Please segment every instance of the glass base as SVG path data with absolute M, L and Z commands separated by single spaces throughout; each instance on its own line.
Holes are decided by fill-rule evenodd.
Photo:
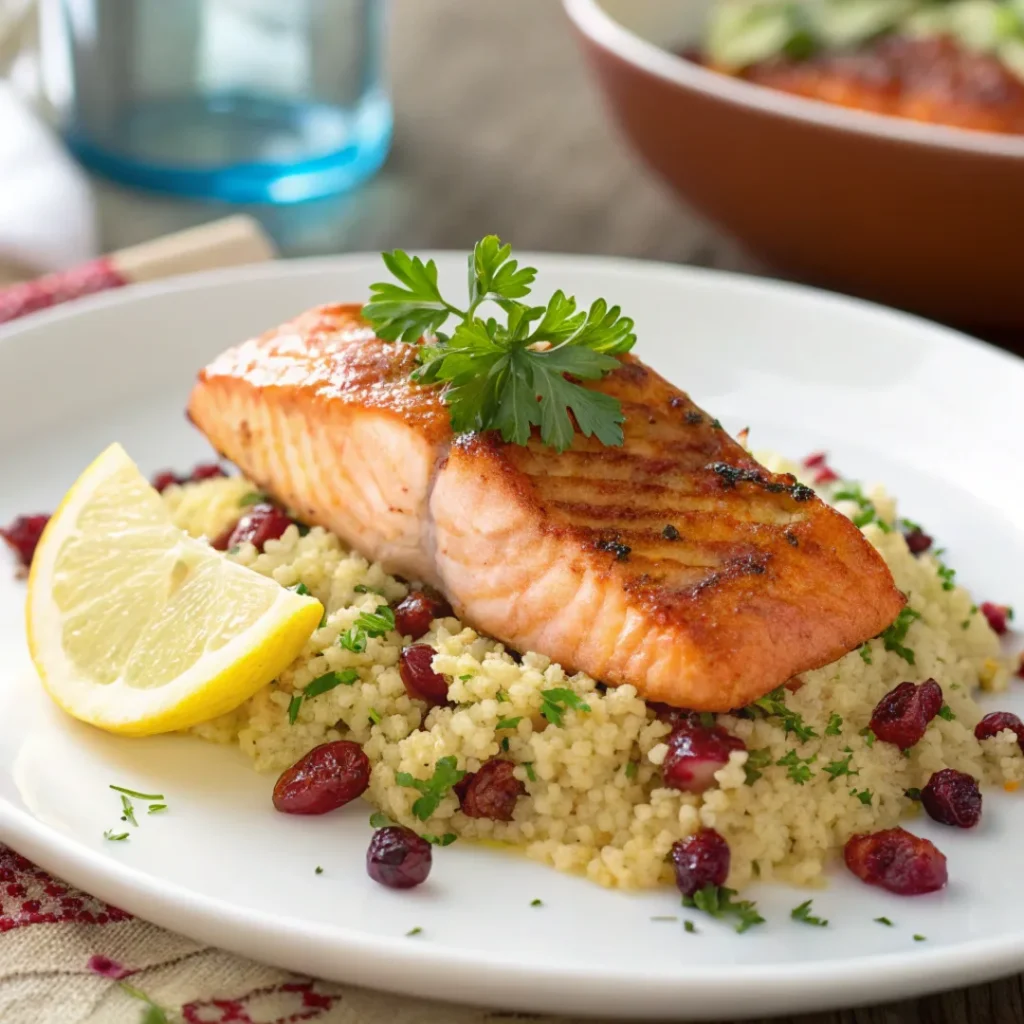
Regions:
M 291 204 L 346 192 L 376 172 L 387 158 L 392 136 L 392 111 L 386 96 L 370 94 L 355 108 L 345 110 L 327 105 L 230 94 L 178 100 L 152 101 L 131 111 L 112 126 L 103 140 L 94 139 L 76 125 L 67 126 L 63 134 L 70 149 L 86 167 L 117 182 L 156 191 L 241 204 Z

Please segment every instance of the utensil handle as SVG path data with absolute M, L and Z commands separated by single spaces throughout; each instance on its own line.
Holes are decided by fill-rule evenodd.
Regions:
M 154 280 L 196 271 L 267 261 L 275 256 L 273 245 L 253 218 L 239 215 L 166 236 L 101 257 L 79 266 L 0 289 L 0 324 L 5 322 L 88 295 L 137 282 Z

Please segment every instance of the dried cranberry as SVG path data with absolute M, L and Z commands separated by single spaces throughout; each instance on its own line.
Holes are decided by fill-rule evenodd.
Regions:
M 166 470 L 157 473 L 151 480 L 152 487 L 161 493 L 171 486 L 180 484 L 182 481 L 175 473 Z
M 803 465 L 807 468 L 814 468 L 822 466 L 826 463 L 827 457 L 827 452 L 816 452 L 807 456 L 803 461 Z
M 208 463 L 206 464 L 199 464 L 195 466 L 187 478 L 187 482 L 199 482 L 205 480 L 224 477 L 227 475 L 220 465 L 216 463 Z
M 706 885 L 723 886 L 729 873 L 731 855 L 728 842 L 714 829 L 702 829 L 695 834 L 673 844 L 670 855 L 675 871 L 677 885 L 684 896 L 692 896 Z
M 454 786 L 462 811 L 466 816 L 511 822 L 517 798 L 526 792 L 524 784 L 514 776 L 515 765 L 510 761 L 494 758 L 484 763 L 478 771 L 465 776 Z
M 426 644 L 416 644 L 402 650 L 399 661 L 399 674 L 409 696 L 436 705 L 444 704 L 447 700 L 448 686 L 447 678 L 433 670 L 432 663 L 435 652 L 433 648 Z
M 983 717 L 975 729 L 975 736 L 979 741 L 994 737 L 1004 730 L 1011 730 L 1016 734 L 1019 745 L 1024 752 L 1024 724 L 1017 715 L 1007 712 L 993 712 Z
M 280 776 L 273 790 L 273 804 L 278 811 L 291 814 L 318 815 L 339 808 L 361 795 L 368 788 L 370 773 L 369 760 L 358 743 L 341 740 L 323 744 L 314 748 Z
M 30 567 L 37 545 L 49 520 L 49 516 L 42 514 L 17 517 L 9 526 L 0 528 L 0 536 L 13 550 L 24 568 Z
M 942 689 L 932 678 L 920 684 L 909 682 L 901 683 L 886 695 L 875 707 L 870 722 L 871 729 L 879 740 L 891 743 L 905 750 L 913 746 L 922 738 L 929 723 L 938 713 L 943 703 Z
M 452 609 L 442 596 L 432 591 L 424 590 L 413 590 L 394 608 L 397 631 L 404 636 L 410 636 L 416 640 L 427 632 L 433 620 L 452 615 Z
M 430 843 L 409 829 L 401 826 L 388 826 L 377 831 L 372 838 L 367 853 L 367 871 L 371 878 L 383 885 L 399 889 L 411 888 L 422 883 L 428 877 L 432 863 L 432 852 Z
M 865 883 L 879 886 L 898 895 L 915 895 L 937 891 L 946 885 L 948 879 L 945 856 L 928 840 L 915 836 L 900 827 L 869 834 L 853 835 L 846 844 L 844 854 L 847 867 Z
M 746 749 L 742 740 L 730 734 L 720 726 L 706 727 L 694 721 L 682 721 L 677 724 L 667 740 L 668 750 L 661 767 L 664 785 L 671 788 L 697 793 L 703 792 L 715 783 L 714 774 L 728 763 L 730 752 Z
M 982 796 L 977 781 L 969 774 L 947 768 L 934 773 L 921 793 L 921 801 L 928 814 L 938 822 L 963 828 L 971 828 L 979 822 L 982 809 Z
M 1011 607 L 1004 605 L 1000 605 L 989 602 L 985 602 L 980 605 L 980 609 L 994 632 L 999 635 L 1004 635 L 1009 629 L 1008 622 L 1012 620 L 1013 612 Z
M 916 556 L 930 549 L 933 542 L 933 538 L 925 533 L 919 527 L 915 527 L 906 531 L 903 535 L 910 553 Z
M 813 483 L 820 486 L 838 481 L 841 477 L 836 472 L 826 465 L 820 468 L 815 474 L 813 478 Z
M 252 506 L 231 529 L 226 531 L 213 541 L 213 547 L 219 550 L 227 550 L 246 542 L 251 542 L 261 553 L 266 542 L 280 538 L 293 522 L 282 509 L 269 503 L 259 503 Z

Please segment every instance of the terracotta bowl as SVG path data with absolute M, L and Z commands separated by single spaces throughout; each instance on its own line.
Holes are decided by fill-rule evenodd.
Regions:
M 711 72 L 675 54 L 696 45 L 711 0 L 563 0 L 601 87 L 625 134 L 641 155 L 682 197 L 774 267 L 796 277 L 973 328 L 1024 330 L 1024 138 L 948 128 L 846 109 L 785 94 Z

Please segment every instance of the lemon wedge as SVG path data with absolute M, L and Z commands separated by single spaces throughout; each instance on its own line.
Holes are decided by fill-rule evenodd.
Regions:
M 112 732 L 139 736 L 187 728 L 232 710 L 264 686 L 296 658 L 322 617 L 321 604 L 235 563 L 174 527 L 163 502 L 119 444 L 105 450 L 77 480 L 48 524 L 33 559 L 28 587 L 27 630 L 31 655 L 46 690 L 59 706 L 76 718 Z

